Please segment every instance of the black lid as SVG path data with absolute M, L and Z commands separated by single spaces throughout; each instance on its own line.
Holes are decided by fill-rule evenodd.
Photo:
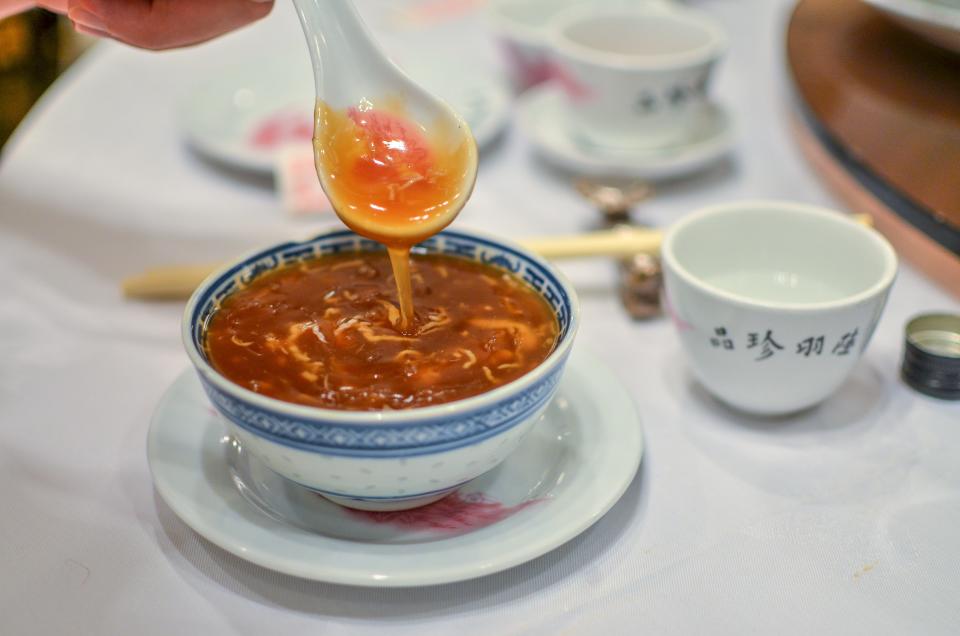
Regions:
M 915 389 L 925 394 L 942 399 L 960 399 L 960 316 L 948 314 L 926 314 L 915 317 L 907 323 L 905 330 L 906 342 L 901 372 L 904 381 Z

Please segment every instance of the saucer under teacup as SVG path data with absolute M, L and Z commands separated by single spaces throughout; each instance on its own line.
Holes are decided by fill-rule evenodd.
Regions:
M 556 397 L 536 427 L 515 452 L 498 466 L 440 502 L 409 511 L 375 512 L 349 510 L 280 475 L 253 452 L 228 435 L 222 418 L 212 409 L 194 372 L 184 372 L 165 393 L 151 422 L 146 453 L 157 492 L 177 516 L 204 538 L 245 560 L 279 572 L 320 581 L 364 586 L 395 587 L 426 585 L 465 580 L 501 571 L 528 561 L 554 549 L 596 523 L 619 500 L 633 480 L 643 453 L 643 432 L 631 397 L 611 371 L 585 352 L 574 352 Z
M 609 147 L 596 144 L 578 135 L 575 127 L 570 125 L 568 110 L 559 86 L 548 84 L 527 91 L 518 102 L 518 120 L 520 126 L 538 153 L 549 162 L 562 168 L 580 174 L 657 179 L 678 177 L 699 171 L 714 163 L 729 153 L 733 146 L 734 136 L 731 118 L 724 107 L 711 102 L 700 119 L 692 125 L 686 139 L 663 146 L 652 148 Z

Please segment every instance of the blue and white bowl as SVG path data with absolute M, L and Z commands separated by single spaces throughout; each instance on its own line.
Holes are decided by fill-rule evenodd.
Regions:
M 554 350 L 539 366 L 517 380 L 483 394 L 442 405 L 398 411 L 343 411 L 298 405 L 257 394 L 230 381 L 212 367 L 203 348 L 205 328 L 222 300 L 242 285 L 275 268 L 325 254 L 382 249 L 380 245 L 344 230 L 326 232 L 306 241 L 284 243 L 258 251 L 208 277 L 193 294 L 186 307 L 181 329 L 185 348 L 213 405 L 226 421 L 229 432 L 239 440 L 243 448 L 278 473 L 341 504 L 361 509 L 394 510 L 416 507 L 438 499 L 498 465 L 519 445 L 554 396 L 578 327 L 579 307 L 574 289 L 550 264 L 518 245 L 470 231 L 448 230 L 415 247 L 415 252 L 448 254 L 509 270 L 528 282 L 551 305 L 559 325 L 559 340 Z

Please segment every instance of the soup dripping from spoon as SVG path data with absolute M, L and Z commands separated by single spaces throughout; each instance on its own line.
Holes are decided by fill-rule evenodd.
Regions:
M 317 96 L 314 129 L 315 163 L 320 182 L 338 216 L 350 229 L 387 247 L 397 286 L 401 318 L 399 328 L 405 333 L 416 332 L 409 267 L 410 247 L 442 230 L 457 216 L 471 194 L 477 173 L 477 148 L 466 123 L 448 105 L 423 89 L 386 57 L 372 37 L 350 0 L 294 0 L 310 50 Z

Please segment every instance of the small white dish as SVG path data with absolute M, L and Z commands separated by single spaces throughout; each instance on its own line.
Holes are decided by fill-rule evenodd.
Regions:
M 956 53 L 960 53 L 960 4 L 946 0 L 863 0 L 868 4 L 881 11 L 902 26 L 933 43 Z
M 283 151 L 293 145 L 311 147 L 313 107 L 316 99 L 311 73 L 297 73 L 282 65 L 261 64 L 222 73 L 210 79 L 187 98 L 180 108 L 179 125 L 188 143 L 204 156 L 234 168 L 272 175 Z M 503 81 L 491 74 L 467 72 L 449 65 L 412 62 L 408 70 L 411 76 L 428 90 L 446 100 L 469 125 L 479 148 L 483 148 L 497 137 L 508 120 L 510 105 L 509 90 Z
M 572 539 L 600 519 L 620 498 L 635 476 L 643 451 L 643 434 L 632 400 L 611 372 L 593 358 L 575 351 L 558 393 L 543 418 L 515 452 L 499 466 L 445 500 L 423 508 L 391 513 L 349 511 L 283 478 L 235 446 L 218 417 L 212 411 L 193 371 L 184 372 L 161 399 L 150 426 L 147 453 L 156 489 L 165 502 L 187 525 L 215 544 L 241 558 L 273 570 L 314 580 L 363 586 L 404 587 L 460 581 L 498 572 L 538 557 Z
M 599 146 L 577 136 L 566 120 L 568 112 L 560 88 L 552 83 L 530 90 L 521 97 L 518 103 L 518 120 L 520 126 L 538 153 L 551 163 L 577 174 L 659 179 L 678 177 L 698 171 L 715 162 L 730 152 L 734 142 L 733 126 L 724 108 L 716 104 L 710 104 L 698 125 L 692 130 L 689 139 L 682 143 L 658 148 L 612 148 Z

